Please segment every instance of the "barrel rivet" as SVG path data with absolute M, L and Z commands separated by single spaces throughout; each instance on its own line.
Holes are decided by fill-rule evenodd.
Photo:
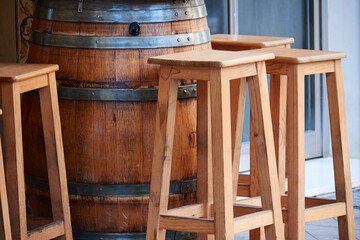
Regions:
M 193 92 L 196 93 L 196 88 L 195 89 L 194 87 Z
M 182 40 L 179 38 L 176 40 L 179 42 Z
M 179 15 L 178 12 L 175 12 L 175 16 L 178 16 Z
M 185 15 L 188 15 L 188 11 L 185 11 Z
M 183 91 L 184 94 L 187 94 L 188 92 L 185 88 Z
M 91 95 L 94 96 L 96 94 L 93 92 L 91 92 Z
M 191 37 L 187 37 L 187 40 L 190 41 L 191 39 Z
M 99 191 L 102 191 L 104 189 L 101 187 L 100 186 Z

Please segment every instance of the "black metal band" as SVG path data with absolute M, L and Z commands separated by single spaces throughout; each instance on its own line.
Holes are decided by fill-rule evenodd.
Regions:
M 211 39 L 209 30 L 202 31 L 183 34 L 151 36 L 112 37 L 85 36 L 71 35 L 52 34 L 33 31 L 31 35 L 31 42 L 39 45 L 60 47 L 69 48 L 103 49 L 151 49 L 158 48 L 181 47 L 201 44 L 210 42 Z
M 34 16 L 40 18 L 49 20 L 73 22 L 114 23 L 130 23 L 135 21 L 140 23 L 161 22 L 168 22 L 202 18 L 207 16 L 206 6 L 205 5 L 204 0 L 199 0 L 177 1 L 167 1 L 149 0 L 140 2 L 131 0 L 127 1 L 102 1 L 84 0 L 80 1 L 68 0 L 38 0 Z
M 92 88 L 80 88 L 70 87 L 58 86 L 58 98 L 66 100 L 89 101 L 103 101 L 126 102 L 136 102 L 157 101 L 158 92 L 158 88 L 150 88 L 128 89 L 114 89 Z M 190 85 L 183 85 L 178 87 L 178 99 L 196 98 L 197 92 L 196 84 L 192 84 Z M 38 90 L 30 91 L 30 94 L 38 95 Z
M 73 236 L 74 234 L 74 240 L 100 240 L 98 239 L 105 240 L 128 240 L 132 239 L 133 240 L 142 240 L 146 239 L 146 233 L 144 232 L 122 233 L 102 233 L 88 232 L 84 232 L 74 231 Z M 197 234 L 195 233 L 184 232 L 170 231 L 166 231 L 166 240 L 189 240 L 196 239 Z
M 158 92 L 158 88 L 150 88 L 128 89 L 114 89 L 92 88 L 78 88 L 70 87 L 58 86 L 58 96 L 60 99 L 73 100 L 96 101 L 105 101 L 128 102 L 157 101 Z M 197 95 L 196 84 L 190 85 L 184 85 L 178 87 L 178 99 L 196 98 Z
M 68 182 L 68 190 L 70 195 L 95 196 L 120 197 L 133 197 L 148 196 L 150 192 L 150 184 L 104 184 L 72 182 Z M 170 184 L 169 195 L 177 194 L 183 194 L 196 192 L 197 188 L 197 182 L 196 178 L 191 180 L 187 180 L 172 182 Z M 42 178 L 36 176 L 25 174 L 26 184 L 31 187 L 44 191 L 49 191 L 48 179 Z

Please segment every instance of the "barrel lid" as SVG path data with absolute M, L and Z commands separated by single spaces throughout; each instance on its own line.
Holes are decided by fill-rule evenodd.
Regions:
M 146 1 L 140 0 L 63 0 L 38 0 L 36 6 L 35 17 L 51 20 L 77 22 L 131 22 L 135 21 L 140 22 L 156 22 L 177 21 L 205 17 L 207 16 L 204 0 L 148 0 Z

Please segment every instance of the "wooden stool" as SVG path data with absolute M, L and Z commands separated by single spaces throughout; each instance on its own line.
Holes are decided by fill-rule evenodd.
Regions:
M 9 199 L 10 217 L 13 239 L 29 240 L 58 239 L 72 239 L 72 233 L 66 175 L 60 121 L 55 73 L 58 69 L 58 65 L 22 64 L 8 64 L 0 63 L 0 80 L 2 91 L 4 138 L 4 148 L 6 176 Z M 35 89 L 39 89 L 41 108 L 41 115 L 43 124 L 49 182 L 53 220 L 54 222 L 34 230 L 27 232 L 27 223 L 24 172 L 20 97 L 21 93 L 27 92 Z
M 6 185 L 4 167 L 3 155 L 2 151 L 1 138 L 0 141 L 0 197 L 2 214 L 2 218 L 4 234 L 5 240 L 10 240 L 12 239 L 11 234 L 11 229 L 9 211 L 8 201 Z M 2 111 L 0 108 L 0 115 L 2 115 Z
M 277 167 L 280 187 L 280 193 L 283 194 L 287 191 L 287 183 L 285 167 L 286 163 L 285 147 L 286 143 L 286 106 L 287 84 L 287 76 L 272 75 L 270 78 L 270 104 L 272 119 L 275 147 L 277 163 Z M 239 35 L 217 34 L 212 36 L 211 42 L 213 50 L 241 51 L 246 50 L 268 48 L 290 48 L 292 43 L 294 43 L 294 38 L 284 37 L 259 36 Z M 256 164 L 256 156 L 254 146 L 254 136 L 252 126 L 252 122 L 250 119 L 250 175 L 238 173 L 239 166 L 234 165 L 234 174 L 239 176 L 237 180 L 238 184 L 237 189 L 237 196 L 246 197 L 255 197 L 260 195 L 257 167 Z M 235 133 L 235 119 L 237 108 L 238 97 L 237 86 L 238 81 L 231 81 L 231 97 L 232 133 L 233 137 Z M 264 230 L 257 229 L 250 231 L 250 239 L 264 239 Z M 241 152 L 241 149 L 236 152 Z
M 275 59 L 266 62 L 267 73 L 278 75 L 287 75 L 288 82 L 287 109 L 287 132 L 286 153 L 289 184 L 288 195 L 282 198 L 282 202 L 283 208 L 286 208 L 283 215 L 284 220 L 287 224 L 288 239 L 305 239 L 305 222 L 310 222 L 334 217 L 338 217 L 339 235 L 341 240 L 355 239 L 355 234 L 352 193 L 348 147 L 348 141 L 346 125 L 344 95 L 341 61 L 346 55 L 340 52 L 334 52 L 294 49 L 261 49 L 262 53 L 264 51 L 275 54 Z M 334 170 L 336 194 L 336 200 L 313 198 L 305 198 L 305 187 L 304 183 L 305 173 L 305 154 L 304 143 L 305 139 L 304 92 L 304 75 L 319 74 L 326 72 L 332 146 Z
M 284 239 L 280 203 L 280 199 L 273 138 L 270 112 L 265 65 L 264 61 L 273 58 L 272 54 L 252 53 L 248 51 L 240 52 L 230 52 L 207 50 L 202 50 L 149 58 L 148 63 L 160 64 L 159 92 L 156 119 L 153 160 L 152 165 L 151 184 L 147 230 L 147 240 L 158 239 L 165 239 L 165 230 L 197 232 L 200 239 L 207 239 L 209 234 L 215 235 L 215 239 L 234 239 L 234 232 L 238 232 L 265 226 L 267 239 Z M 168 203 L 176 109 L 178 79 L 198 79 L 198 177 L 198 204 L 190 205 L 174 209 L 168 210 Z M 256 153 L 259 159 L 258 164 L 262 202 L 262 208 L 249 208 L 243 205 L 236 204 L 233 186 L 232 161 L 239 161 L 234 158 L 235 151 L 241 143 L 242 125 L 244 114 L 246 87 L 248 81 L 252 113 L 255 136 Z M 235 142 L 231 138 L 230 99 L 230 82 L 233 78 L 239 81 L 239 98 Z M 246 82 L 238 78 L 247 78 Z
M 286 97 L 287 81 L 286 76 L 272 75 L 270 83 L 270 104 L 273 126 L 275 147 L 277 162 L 280 190 L 283 195 L 287 189 L 287 184 L 285 176 L 285 165 L 286 158 L 285 154 L 286 132 Z M 291 44 L 294 43 L 294 39 L 287 37 L 256 36 L 244 35 L 238 35 L 219 34 L 211 36 L 212 49 L 217 50 L 240 51 L 246 50 L 268 48 L 290 48 Z M 250 175 L 240 174 L 238 180 L 237 196 L 248 197 L 254 197 L 260 195 L 258 180 L 258 174 L 256 164 L 256 156 L 254 148 L 254 140 L 252 126 L 252 121 L 250 121 Z M 234 125 L 237 107 L 236 107 L 238 92 L 236 92 L 237 87 L 231 87 L 232 111 L 232 122 L 233 136 L 235 131 Z M 238 174 L 238 170 L 234 169 L 234 174 Z M 238 82 L 235 81 L 231 83 L 234 85 Z

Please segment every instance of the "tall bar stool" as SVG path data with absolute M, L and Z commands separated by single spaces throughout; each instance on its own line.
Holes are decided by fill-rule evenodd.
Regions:
M 6 240 L 10 240 L 12 239 L 11 234 L 11 229 L 9 211 L 8 201 L 6 185 L 3 156 L 2 150 L 1 139 L 0 140 L 0 199 L 1 203 L 2 217 L 3 231 L 5 239 Z M 0 115 L 2 115 L 2 111 L 0 108 Z
M 274 137 L 278 173 L 280 188 L 280 193 L 283 194 L 287 191 L 286 167 L 286 157 L 285 153 L 286 143 L 286 107 L 287 85 L 287 77 L 283 75 L 270 75 L 270 105 L 272 118 Z M 216 50 L 239 51 L 267 48 L 290 48 L 292 43 L 294 43 L 294 38 L 286 37 L 258 36 L 244 35 L 215 34 L 211 36 L 212 49 Z M 237 196 L 246 197 L 255 197 L 260 195 L 257 167 L 256 164 L 256 156 L 254 146 L 254 137 L 252 127 L 252 121 L 250 121 L 250 175 L 238 173 L 239 166 L 234 161 L 234 175 L 240 174 L 238 179 L 234 178 L 234 187 L 237 182 L 237 187 L 233 190 L 237 192 Z M 234 127 L 237 108 L 238 96 L 237 88 L 238 81 L 231 81 L 231 100 L 232 106 L 231 110 L 232 122 L 232 134 L 234 137 L 235 131 Z M 250 239 L 254 240 L 259 239 L 264 239 L 264 233 L 263 229 L 250 230 Z M 235 151 L 240 154 L 241 149 Z M 235 157 L 240 159 L 240 156 Z
M 280 188 L 280 193 L 285 193 L 287 187 L 285 175 L 285 164 L 286 158 L 285 154 L 286 132 L 286 97 L 287 81 L 286 76 L 272 75 L 270 78 L 270 104 L 274 135 L 275 149 L 276 153 Z M 285 37 L 240 35 L 217 34 L 212 36 L 211 42 L 213 50 L 241 51 L 246 50 L 268 48 L 290 48 L 292 43 L 294 43 L 294 38 Z M 254 141 L 251 120 L 250 141 L 250 175 L 239 174 L 237 192 L 237 196 L 248 197 L 252 197 L 259 196 L 258 173 L 256 169 L 256 155 L 254 149 Z M 236 91 L 236 87 L 231 88 L 232 108 L 232 126 L 234 125 L 237 107 L 236 106 L 238 93 Z M 237 170 L 239 166 L 234 166 L 234 174 L 237 174 Z M 235 80 L 232 84 L 236 84 Z
M 207 50 L 202 50 L 149 58 L 148 63 L 160 64 L 159 77 L 159 91 L 157 108 L 149 206 L 149 211 L 147 227 L 147 240 L 158 239 L 165 239 L 165 230 L 185 231 L 200 233 L 198 237 L 204 239 L 214 234 L 216 239 L 234 239 L 234 233 L 257 228 L 264 226 L 267 239 L 284 239 L 281 211 L 274 145 L 272 131 L 266 76 L 265 61 L 273 58 L 272 54 L 264 54 L 246 51 L 240 52 L 231 52 Z M 196 79 L 198 86 L 198 186 L 198 204 L 190 205 L 174 209 L 168 210 L 168 203 L 176 109 L 178 79 Z M 262 202 L 262 208 L 250 207 L 236 203 L 233 188 L 232 162 L 234 151 L 241 142 L 241 131 L 244 114 L 246 87 L 248 82 L 249 88 L 255 138 L 256 153 L 259 158 L 258 165 Z M 230 107 L 230 80 L 239 81 L 239 99 L 235 143 L 232 145 L 231 132 Z M 247 77 L 247 81 L 238 79 Z
M 10 218 L 13 239 L 29 240 L 60 239 L 67 240 L 72 239 L 72 232 L 70 218 L 70 213 L 65 166 L 60 121 L 55 74 L 58 69 L 58 65 L 22 64 L 12 64 L 0 63 L 0 82 L 2 90 L 4 138 L 4 148 L 6 176 L 9 200 L 10 214 Z M 46 151 L 48 174 L 49 180 L 53 222 L 49 224 L 28 232 L 27 228 L 24 171 L 21 116 L 20 95 L 25 92 L 31 91 L 39 88 L 40 101 Z
M 305 239 L 305 222 L 310 222 L 334 217 L 338 217 L 338 227 L 340 240 L 344 240 L 355 239 L 355 232 L 351 180 L 346 123 L 341 59 L 347 56 L 343 53 L 335 52 L 294 49 L 260 49 L 263 52 L 275 53 L 275 59 L 266 62 L 267 72 L 271 74 L 280 75 L 287 75 L 288 80 L 287 111 L 287 131 L 286 152 L 289 187 L 287 196 L 282 196 L 283 216 L 284 220 L 287 225 L 287 229 L 288 239 Z M 326 73 L 328 99 L 334 170 L 336 195 L 336 200 L 313 198 L 305 198 L 305 187 L 304 183 L 305 173 L 305 154 L 304 143 L 305 139 L 304 92 L 304 75 L 319 74 Z

